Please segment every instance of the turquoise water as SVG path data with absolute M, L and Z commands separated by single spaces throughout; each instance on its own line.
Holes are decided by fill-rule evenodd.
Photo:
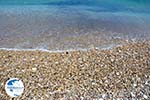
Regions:
M 11 48 L 36 49 L 41 48 L 53 50 L 65 49 L 88 48 L 92 46 L 99 47 L 105 47 L 112 46 L 120 44 L 124 41 L 129 40 L 150 40 L 150 1 L 148 0 L 104 0 L 0 0 L 0 48 Z
M 108 0 L 110 1 L 106 0 L 0 0 L 0 5 L 57 5 L 61 6 L 66 5 L 80 5 L 95 6 L 104 7 L 110 10 L 110 11 L 115 9 L 116 10 L 136 10 L 149 11 L 150 1 L 148 0 Z

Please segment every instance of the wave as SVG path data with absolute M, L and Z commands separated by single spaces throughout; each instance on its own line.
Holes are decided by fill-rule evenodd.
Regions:
M 90 49 L 74 49 L 60 50 L 55 50 L 41 49 L 24 49 L 10 48 L 0 48 L 0 50 L 11 51 L 38 51 L 45 52 L 54 53 L 63 52 L 67 52 L 80 51 L 88 51 Z
M 69 49 L 63 50 L 51 50 L 42 48 L 28 49 L 18 48 L 20 49 L 16 48 L 0 48 L 0 50 L 11 51 L 39 51 L 53 53 L 57 52 L 55 53 L 60 52 L 67 52 L 80 51 L 87 51 L 95 49 L 96 50 L 110 50 L 117 47 L 125 45 L 125 44 L 120 45 L 122 44 L 118 45 L 120 44 L 116 45 L 108 45 L 110 46 L 106 45 L 108 46 L 98 47 L 84 48 Z

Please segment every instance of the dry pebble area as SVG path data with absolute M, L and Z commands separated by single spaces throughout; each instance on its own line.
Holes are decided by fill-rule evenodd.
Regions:
M 94 49 L 86 51 L 77 51 L 57 53 L 53 53 L 38 51 L 12 51 L 0 50 L 0 100 L 10 100 L 10 97 L 6 93 L 4 89 L 4 85 L 9 78 L 14 78 L 14 77 L 18 78 L 22 80 L 25 86 L 24 93 L 20 96 L 13 100 L 150 100 L 150 43 L 145 42 L 139 43 L 132 43 L 109 50 L 98 50 Z

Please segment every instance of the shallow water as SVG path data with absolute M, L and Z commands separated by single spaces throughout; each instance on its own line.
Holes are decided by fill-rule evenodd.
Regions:
M 41 49 L 56 50 L 79 49 L 91 48 L 92 47 L 106 48 L 122 44 L 127 40 L 150 40 L 150 11 L 149 2 L 146 0 L 142 2 L 137 0 L 128 0 L 124 1 L 118 0 L 114 1 L 114 0 L 107 1 L 101 0 L 97 0 L 93 1 L 89 0 L 85 1 L 79 0 L 72 2 L 69 0 L 57 0 L 59 1 L 49 0 L 44 1 L 39 0 L 38 2 L 34 0 L 23 2 L 17 2 L 20 0 L 14 0 L 12 3 L 12 0 L 1 0 L 0 3 L 0 48 L 6 48 L 29 49 Z

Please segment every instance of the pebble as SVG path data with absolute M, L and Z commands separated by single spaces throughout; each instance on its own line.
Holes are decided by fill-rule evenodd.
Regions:
M 25 70 L 22 70 L 22 72 L 25 72 Z
M 118 72 L 116 72 L 116 75 L 119 76 L 121 74 Z
M 36 72 L 37 70 L 38 69 L 34 67 L 33 69 L 32 67 L 32 72 Z
M 59 62 L 55 62 L 55 64 L 59 64 Z
M 148 96 L 144 94 L 143 97 L 146 99 L 148 99 Z

